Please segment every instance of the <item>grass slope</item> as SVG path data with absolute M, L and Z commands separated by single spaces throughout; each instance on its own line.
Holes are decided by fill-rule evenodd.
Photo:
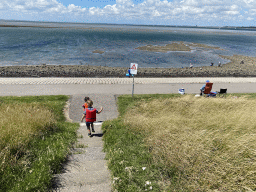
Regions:
M 255 147 L 256 149 L 256 124 L 255 120 L 256 112 L 256 94 L 238 94 L 234 95 L 229 95 L 226 99 L 222 98 L 197 98 L 192 95 L 138 95 L 133 98 L 129 96 L 122 96 L 118 98 L 118 103 L 120 114 L 119 118 L 103 123 L 105 148 L 109 162 L 109 167 L 112 172 L 113 178 L 113 188 L 119 191 L 143 191 L 147 190 L 156 191 L 248 191 L 256 190 L 255 180 L 256 158 Z
M 76 140 L 77 137 L 76 132 L 78 124 L 65 122 L 65 118 L 63 114 L 63 109 L 68 98 L 68 96 L 26 96 L 24 97 L 0 97 L 0 106 L 1 110 L 0 115 L 1 119 L 0 124 L 1 137 L 0 144 L 1 151 L 0 156 L 1 167 L 0 168 L 0 191 L 46 191 L 50 189 L 52 184 L 53 175 L 59 172 L 61 168 L 61 166 L 69 152 L 69 149 Z
M 130 125 L 126 123 L 124 116 L 127 110 L 130 110 L 136 107 L 139 101 L 143 101 L 150 102 L 155 99 L 159 98 L 163 99 L 173 97 L 179 97 L 179 95 L 156 95 L 135 95 L 133 98 L 129 96 L 120 96 L 118 99 L 118 106 L 120 117 L 117 119 L 110 121 L 104 122 L 102 128 L 104 132 L 104 149 L 107 153 L 106 157 L 109 162 L 109 168 L 112 172 L 113 178 L 113 187 L 118 191 L 143 191 L 147 190 L 160 191 L 162 187 L 156 181 L 165 179 L 162 174 L 165 170 L 162 164 L 157 164 L 153 162 L 153 157 L 149 150 L 151 150 L 145 141 L 146 137 L 146 131 L 134 131 Z M 169 170 L 168 172 L 169 176 L 174 174 L 174 170 Z M 136 119 L 136 113 L 135 116 Z

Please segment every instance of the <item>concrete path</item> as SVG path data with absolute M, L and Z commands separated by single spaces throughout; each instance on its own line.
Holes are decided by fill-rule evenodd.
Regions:
M 54 191 L 86 191 L 91 192 L 98 191 L 102 191 L 106 192 L 111 191 L 111 185 L 110 174 L 106 166 L 105 155 L 102 151 L 103 144 L 102 139 L 101 122 L 111 119 L 116 118 L 118 115 L 115 99 L 115 95 L 127 94 L 131 94 L 132 90 L 132 78 L 0 78 L 0 96 L 14 96 L 37 95 L 71 95 L 69 112 L 70 118 L 75 122 L 79 122 L 81 117 L 83 100 L 84 96 L 89 96 L 94 102 L 94 107 L 99 108 L 103 105 L 104 111 L 96 117 L 98 122 L 95 128 L 96 132 L 94 137 L 88 138 L 86 127 L 82 123 L 77 134 L 84 136 L 79 139 L 76 147 L 65 165 L 63 174 L 56 175 L 58 187 Z M 199 89 L 205 82 L 208 79 L 213 83 L 213 91 L 217 91 L 221 88 L 227 88 L 229 93 L 256 93 L 256 78 L 141 78 L 135 78 L 135 94 L 159 94 L 178 93 L 178 88 L 184 88 L 186 93 L 199 93 Z M 77 148 L 79 144 L 85 145 L 85 148 Z
M 93 137 L 89 138 L 87 134 L 86 126 L 81 125 L 78 131 L 78 135 L 83 137 L 78 139 L 78 143 L 74 146 L 81 145 L 85 146 L 85 148 L 75 148 L 64 166 L 64 173 L 56 175 L 57 188 L 54 189 L 54 191 L 69 192 L 111 192 L 111 182 L 110 173 L 107 167 L 107 163 L 105 159 L 105 154 L 102 150 L 103 143 L 101 138 L 103 134 L 101 130 L 101 124 L 96 123 L 95 128 L 95 133 Z
M 69 117 L 75 122 L 79 122 L 80 126 L 78 133 L 79 138 L 72 153 L 69 157 L 64 167 L 63 173 L 56 175 L 56 184 L 57 188 L 54 189 L 55 191 L 68 192 L 72 191 L 77 192 L 77 191 L 90 192 L 111 192 L 111 178 L 110 173 L 107 167 L 107 162 L 105 159 L 105 154 L 103 151 L 103 143 L 102 138 L 103 134 L 101 128 L 102 122 L 111 119 L 116 118 L 118 114 L 114 95 L 106 94 L 87 94 L 94 103 L 94 107 L 98 109 L 102 106 L 104 109 L 102 113 L 97 115 L 97 122 L 95 122 L 95 133 L 93 133 L 93 137 L 88 137 L 88 132 L 85 123 L 80 123 L 80 120 L 83 112 L 82 105 L 84 103 L 83 99 L 85 95 L 72 95 L 70 101 L 69 113 Z M 83 146 L 86 148 L 79 148 L 79 146 Z

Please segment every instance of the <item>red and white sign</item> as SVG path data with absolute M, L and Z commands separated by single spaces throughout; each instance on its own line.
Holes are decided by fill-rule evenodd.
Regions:
M 137 74 L 137 72 L 138 64 L 134 63 L 131 63 L 130 66 L 130 74 L 135 74 L 133 75 Z

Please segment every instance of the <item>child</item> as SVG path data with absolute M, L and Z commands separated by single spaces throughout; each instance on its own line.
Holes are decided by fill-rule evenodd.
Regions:
M 93 103 L 91 100 L 88 100 L 87 102 L 88 108 L 86 108 L 83 114 L 83 117 L 81 121 L 82 123 L 84 116 L 86 120 L 86 124 L 88 131 L 88 136 L 91 137 L 92 137 L 91 131 L 90 128 L 91 127 L 93 133 L 94 131 L 95 133 L 94 128 L 93 122 L 96 121 L 96 114 L 100 114 L 102 112 L 103 108 L 101 107 L 100 111 L 98 111 L 94 108 L 92 107 Z
M 82 105 L 84 112 L 87 107 L 88 109 L 88 106 L 87 101 L 91 99 L 89 97 L 85 97 L 84 99 L 85 103 Z M 82 115 L 81 123 L 83 121 L 84 115 Z
M 84 99 L 85 103 L 81 106 L 84 108 L 84 112 L 87 107 L 88 109 L 88 106 L 87 101 L 91 99 L 89 97 L 85 97 Z

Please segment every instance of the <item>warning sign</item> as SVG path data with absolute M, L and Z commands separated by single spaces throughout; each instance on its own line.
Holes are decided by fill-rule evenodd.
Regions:
M 138 64 L 134 63 L 131 63 L 130 66 L 130 73 L 136 75 L 134 74 L 138 74 L 137 73 Z

